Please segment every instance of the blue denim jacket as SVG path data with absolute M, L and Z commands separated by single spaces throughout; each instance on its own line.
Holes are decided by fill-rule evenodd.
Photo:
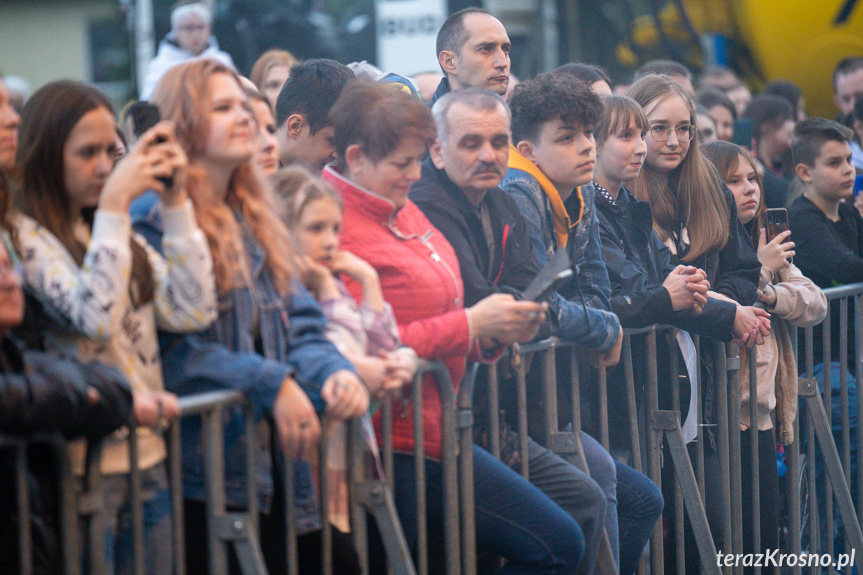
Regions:
M 242 391 L 253 407 L 257 418 L 270 412 L 284 379 L 292 375 L 303 388 L 319 413 L 325 408 L 319 390 L 330 375 L 342 369 L 354 370 L 352 366 L 324 336 L 326 321 L 316 301 L 299 282 L 295 282 L 293 293 L 287 297 L 280 296 L 265 265 L 265 252 L 249 232 L 245 232 L 244 242 L 252 274 L 254 293 L 246 286 L 219 296 L 219 317 L 210 328 L 193 335 L 159 334 L 166 388 L 180 395 L 223 389 L 236 389 Z M 244 463 L 246 450 L 242 413 L 237 409 L 225 413 L 224 427 L 227 500 L 229 505 L 245 506 L 246 502 Z M 185 498 L 203 499 L 205 495 L 203 450 L 200 421 L 195 418 L 184 422 L 182 435 Z M 321 527 L 315 489 L 308 463 L 296 462 L 296 483 L 297 527 L 301 534 Z M 161 249 L 161 205 L 156 195 L 147 195 L 134 202 L 131 209 L 134 226 L 156 249 Z M 258 486 L 263 510 L 268 511 L 273 488 L 273 467 L 270 452 L 268 426 L 258 426 L 257 455 Z M 252 326 L 255 300 L 257 300 L 260 339 L 264 355 L 256 352 Z
M 575 342 L 590 349 L 604 351 L 613 347 L 617 340 L 620 328 L 619 320 L 610 310 L 611 286 L 602 256 L 597 217 L 594 202 L 595 191 L 591 185 L 581 187 L 583 203 L 581 220 L 570 233 L 567 247 L 574 265 L 575 277 L 568 287 L 554 294 L 551 309 L 557 326 L 555 334 L 562 339 Z M 533 248 L 540 266 L 544 266 L 559 247 L 555 233 L 551 206 L 536 178 L 524 171 L 509 168 L 500 187 L 505 190 L 516 203 L 524 217 Z

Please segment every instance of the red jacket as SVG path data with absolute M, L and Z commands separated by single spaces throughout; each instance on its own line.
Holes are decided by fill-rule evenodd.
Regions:
M 392 202 L 350 182 L 332 168 L 327 166 L 322 175 L 337 191 L 343 199 L 344 206 L 340 248 L 351 252 L 370 263 L 378 271 L 385 300 L 392 306 L 403 344 L 413 348 L 421 358 L 442 361 L 447 368 L 456 390 L 464 372 L 467 357 L 472 347 L 468 318 L 463 306 L 463 285 L 457 257 L 445 238 L 428 220 L 417 206 L 409 200 L 397 213 Z M 428 375 L 424 381 L 423 400 L 423 420 L 425 453 L 428 458 L 441 458 L 441 405 L 434 383 Z M 393 432 L 394 448 L 401 451 L 413 450 L 413 406 L 409 405 L 403 413 L 394 413 Z M 345 280 L 352 296 L 359 301 L 362 296 L 361 287 L 355 281 Z M 376 428 L 380 434 L 380 411 L 375 418 Z

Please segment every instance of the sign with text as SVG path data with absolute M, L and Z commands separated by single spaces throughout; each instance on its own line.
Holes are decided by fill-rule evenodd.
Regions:
M 419 72 L 440 70 L 435 47 L 437 34 L 447 15 L 447 0 L 376 0 L 375 5 L 377 29 L 377 41 L 378 67 L 385 72 L 394 72 L 404 75 L 412 75 Z

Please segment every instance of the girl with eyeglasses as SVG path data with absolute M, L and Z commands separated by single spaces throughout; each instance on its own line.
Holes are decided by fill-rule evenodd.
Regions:
M 696 126 L 696 113 L 691 98 L 678 83 L 665 75 L 646 75 L 634 83 L 627 94 L 643 108 L 648 120 L 645 165 L 633 183 L 632 190 L 639 200 L 649 201 L 655 230 L 670 252 L 671 263 L 693 266 L 705 271 L 711 287 L 708 296 L 736 304 L 735 316 L 747 312 L 756 300 L 760 267 L 755 253 L 738 219 L 733 196 L 720 180 L 713 165 L 702 154 Z M 713 374 L 723 366 L 713 366 L 711 353 L 701 353 L 700 367 L 697 371 L 703 423 L 705 477 L 707 481 L 706 512 L 717 549 L 723 548 L 724 512 L 717 447 L 712 425 L 716 423 Z M 735 335 L 735 341 L 745 347 L 762 344 L 770 329 L 769 319 L 761 317 L 753 321 L 751 331 Z M 697 568 L 697 553 L 687 553 L 687 571 Z M 696 549 L 691 530 L 686 529 L 687 549 Z M 671 394 L 660 391 L 660 402 L 667 401 Z M 687 386 L 682 386 L 680 396 L 689 395 Z

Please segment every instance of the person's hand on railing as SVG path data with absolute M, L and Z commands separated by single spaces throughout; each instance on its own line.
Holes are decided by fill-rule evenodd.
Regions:
M 692 266 L 679 265 L 671 271 L 662 284 L 669 293 L 674 311 L 679 311 L 687 309 L 691 309 L 698 313 L 700 313 L 706 301 L 707 294 L 710 286 L 703 271 Z
M 137 425 L 145 427 L 164 427 L 169 422 L 178 416 L 180 412 L 179 400 L 175 394 L 165 391 L 152 392 L 136 391 L 133 395 L 133 411 Z
M 757 255 L 759 262 L 765 267 L 775 274 L 789 265 L 789 261 L 795 254 L 794 248 L 795 244 L 787 239 L 791 236 L 791 231 L 787 230 L 779 234 L 770 242 L 766 242 L 766 230 L 762 229 L 760 234 Z
M 289 457 L 295 458 L 309 457 L 320 439 L 321 429 L 320 421 L 312 403 L 296 381 L 291 378 L 286 378 L 283 382 L 273 406 L 273 416 L 282 445 L 283 449 Z
M 332 374 L 325 382 L 321 390 L 321 394 L 326 404 L 327 415 L 339 420 L 345 420 L 355 418 L 366 412 L 369 407 L 369 395 L 368 390 L 355 373 L 347 370 L 341 370 Z
M 751 348 L 756 345 L 762 345 L 769 334 L 771 329 L 769 313 L 762 309 L 750 306 L 739 306 L 738 304 L 736 311 L 732 333 L 734 341 L 740 347 Z
M 490 338 L 500 344 L 524 343 L 530 341 L 537 335 L 540 325 L 545 321 L 548 304 L 529 301 L 518 301 L 510 294 L 492 294 L 470 307 L 467 311 L 473 335 L 483 338 Z

